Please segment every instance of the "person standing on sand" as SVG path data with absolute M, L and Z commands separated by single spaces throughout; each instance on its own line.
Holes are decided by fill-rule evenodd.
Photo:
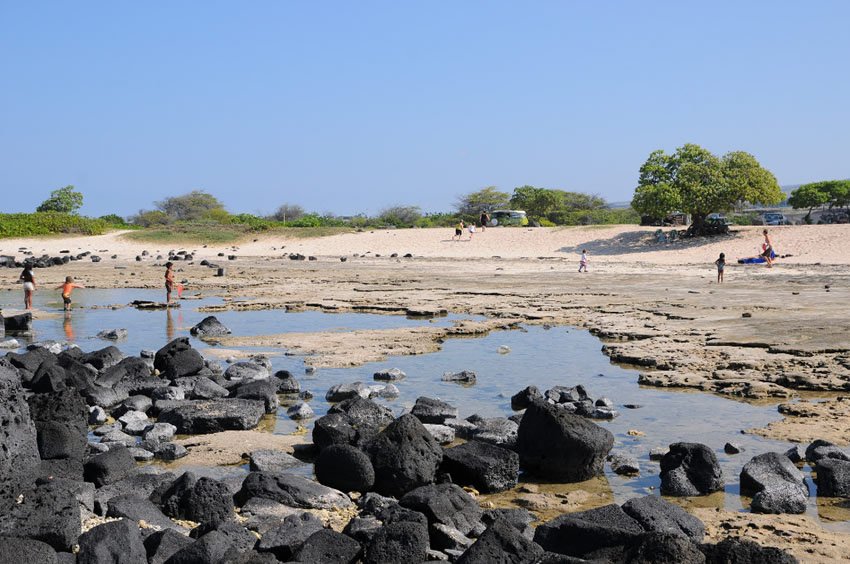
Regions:
M 476 226 L 474 222 L 470 224 L 468 228 L 469 232 L 469 240 L 471 241 L 476 231 Z
M 581 254 L 579 267 L 578 271 L 579 273 L 583 272 L 587 273 L 587 268 L 588 260 L 587 251 L 583 249 Z
M 486 210 L 482 211 L 480 216 L 481 230 L 483 233 L 486 229 L 486 227 L 490 220 L 490 216 Z
M 31 264 L 26 264 L 19 278 L 19 279 L 23 281 L 25 309 L 30 310 L 32 309 L 32 302 L 33 294 L 36 289 L 36 285 L 34 275 L 32 269 L 33 268 Z
M 725 265 L 725 253 L 720 253 L 719 258 L 715 262 L 717 269 L 717 283 L 723 283 L 723 277 Z
M 762 256 L 765 260 L 768 268 L 772 268 L 772 257 L 773 253 L 772 244 L 768 234 L 768 230 L 764 228 L 763 232 L 764 240 Z
M 174 280 L 173 263 L 169 261 L 166 264 L 165 280 L 166 298 L 166 303 L 169 304 L 171 303 L 171 294 L 174 287 Z
M 452 238 L 452 240 L 455 240 L 460 241 L 463 233 L 464 227 L 464 223 L 461 219 L 457 225 L 456 224 L 455 230 L 455 234 Z

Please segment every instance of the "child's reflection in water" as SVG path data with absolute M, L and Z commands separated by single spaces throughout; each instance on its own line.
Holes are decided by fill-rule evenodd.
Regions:
M 71 312 L 67 310 L 64 315 L 63 326 L 65 337 L 67 341 L 74 341 L 75 339 L 74 331 L 72 323 Z

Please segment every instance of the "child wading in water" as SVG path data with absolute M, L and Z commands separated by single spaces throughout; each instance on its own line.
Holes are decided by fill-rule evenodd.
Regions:
M 582 254 L 581 254 L 579 267 L 578 271 L 580 272 L 584 271 L 586 274 L 587 270 L 587 266 L 588 262 L 587 252 L 586 250 L 582 250 Z
M 165 280 L 166 298 L 166 303 L 171 303 L 171 294 L 174 287 L 174 280 L 173 263 L 169 261 L 166 264 Z
M 723 283 L 723 278 L 725 263 L 725 253 L 720 253 L 719 258 L 715 262 L 717 269 L 717 283 Z
M 56 289 L 61 289 L 62 298 L 64 303 L 63 308 L 64 311 L 70 311 L 71 307 L 71 294 L 74 288 L 84 288 L 85 286 L 74 283 L 74 279 L 70 276 L 67 276 L 64 283 L 57 287 Z

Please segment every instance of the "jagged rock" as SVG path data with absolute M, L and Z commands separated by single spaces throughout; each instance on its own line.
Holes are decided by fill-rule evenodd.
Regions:
M 541 477 L 553 480 L 569 482 L 583 481 L 601 474 L 603 470 L 605 458 L 613 446 L 613 436 L 610 432 L 579 416 L 567 413 L 555 406 L 542 402 L 534 402 L 527 409 L 519 426 L 517 438 L 517 449 L 522 467 L 528 471 Z
M 374 379 L 380 381 L 397 381 L 405 378 L 406 374 L 401 370 L 397 368 L 393 368 L 391 369 L 383 370 L 375 372 L 373 376 Z
M 530 540 L 533 536 L 534 529 L 530 525 L 538 519 L 526 509 L 516 508 L 510 509 L 493 509 L 485 510 L 482 516 L 482 524 L 489 526 L 498 520 L 506 522 L 512 526 L 524 536 Z
M 806 460 L 810 463 L 815 463 L 824 458 L 832 458 L 844 460 L 850 460 L 850 456 L 845 453 L 837 446 L 825 440 L 818 439 L 813 442 L 806 448 L 805 455 Z
M 168 442 L 169 443 L 160 444 L 154 452 L 156 458 L 167 461 L 173 461 L 184 457 L 188 455 L 187 449 L 183 446 L 179 444 Z
M 289 561 L 308 538 L 313 534 L 324 529 L 322 521 L 311 513 L 303 512 L 293 515 L 286 516 L 278 526 L 266 532 L 257 543 L 256 550 L 262 553 L 271 553 L 281 561 Z
M 428 432 L 439 444 L 444 445 L 452 443 L 455 439 L 456 435 L 454 429 L 445 425 L 425 423 L 423 425 Z
M 118 348 L 114 346 L 110 346 L 84 354 L 80 360 L 85 364 L 89 364 L 98 370 L 104 370 L 116 364 L 122 360 L 124 356 Z
M 636 457 L 619 454 L 611 454 L 608 458 L 612 471 L 620 475 L 631 475 L 640 473 L 640 467 L 638 459 Z
M 346 415 L 354 426 L 359 429 L 369 428 L 373 434 L 393 421 L 393 415 L 391 410 L 371 400 L 360 397 L 354 397 L 343 401 L 332 406 L 328 411 L 329 414 L 342 413 Z
M 300 383 L 287 371 L 283 370 L 275 373 L 275 377 L 277 378 L 278 386 L 278 394 L 296 394 L 300 392 Z
M 155 456 L 154 452 L 145 449 L 140 447 L 129 447 L 128 450 L 133 458 L 138 462 L 147 462 L 153 460 Z
M 547 551 L 573 556 L 581 556 L 596 550 L 631 544 L 645 532 L 640 524 L 623 511 L 619 506 L 612 504 L 595 509 L 562 515 L 537 527 L 534 536 L 534 541 Z
M 346 492 L 351 491 L 365 492 L 370 490 L 374 484 L 375 478 L 375 472 L 369 457 L 363 452 L 355 447 L 348 445 L 331 445 L 321 451 L 315 463 L 315 471 L 317 479 L 321 484 Z
M 136 437 L 135 437 L 115 428 L 114 429 L 105 433 L 101 438 L 101 443 L 118 443 L 127 447 L 133 447 L 137 445 Z
M 700 547 L 706 558 L 708 564 L 736 563 L 759 564 L 797 564 L 798 560 L 791 555 L 777 548 L 760 546 L 754 542 L 743 539 L 727 538 L 714 545 L 707 544 Z
M 106 516 L 110 517 L 125 518 L 134 521 L 138 523 L 142 521 L 149 525 L 158 529 L 172 529 L 176 531 L 183 531 L 184 529 L 169 519 L 156 505 L 146 498 L 131 494 L 126 494 L 111 498 L 107 503 L 107 509 Z
M 697 443 L 680 443 L 671 444 L 668 452 L 661 461 L 661 491 L 663 495 L 678 496 L 690 496 L 705 495 L 723 489 L 724 483 L 721 469 L 714 453 L 707 446 Z
M 484 442 L 510 449 L 515 449 L 516 445 L 518 430 L 518 424 L 510 419 L 504 418 L 477 418 L 474 422 L 475 428 L 471 431 L 470 438 L 475 440 Z
M 384 526 L 375 534 L 365 548 L 363 558 L 363 564 L 401 564 L 417 562 L 423 562 L 429 546 L 429 539 L 427 527 L 416 523 L 408 522 L 399 522 Z
M 243 430 L 255 428 L 266 411 L 263 403 L 258 401 L 242 399 L 221 399 L 219 400 L 198 400 L 184 402 L 177 406 L 166 409 L 160 412 L 158 418 L 159 422 L 170 423 L 176 427 L 178 434 L 196 434 L 213 433 L 228 430 Z
M 192 348 L 187 337 L 181 337 L 173 340 L 162 348 L 155 354 L 154 361 L 154 368 L 167 378 L 173 380 L 180 377 L 196 374 L 204 368 L 204 362 L 203 358 L 198 351 Z
M 98 487 L 114 483 L 126 477 L 131 471 L 135 469 L 135 462 L 132 456 L 126 448 L 115 447 L 104 453 L 96 455 L 87 461 L 84 466 L 84 474 L 86 482 L 92 482 Z
M 724 452 L 728 454 L 738 454 L 745 449 L 736 443 L 727 442 L 724 446 Z
M 123 328 L 119 328 L 115 329 L 107 330 L 100 331 L 97 335 L 98 338 L 106 340 L 112 340 L 114 341 L 126 339 L 128 335 L 127 329 Z
M 366 516 L 364 517 L 355 517 L 348 522 L 343 532 L 362 544 L 368 544 L 381 527 L 382 523 L 378 519 L 373 516 Z
M 250 498 L 259 497 L 273 500 L 292 507 L 308 509 L 327 509 L 350 506 L 351 502 L 347 496 L 340 491 L 324 486 L 300 476 L 288 474 L 276 474 L 260 472 L 251 472 L 245 479 L 240 490 L 234 495 L 234 499 L 238 506 L 244 505 Z
M 7 333 L 32 331 L 32 314 L 28 312 L 26 313 L 2 317 L 4 328 Z
M 267 381 L 271 375 L 269 369 L 263 365 L 253 361 L 240 361 L 230 365 L 224 373 L 225 378 L 230 381 L 241 382 L 245 383 L 264 380 Z
M 356 397 L 367 397 L 369 393 L 368 388 L 361 382 L 353 382 L 355 383 L 343 384 L 337 384 L 328 389 L 326 396 L 326 400 L 330 402 L 339 402 Z
M 208 316 L 190 329 L 190 333 L 195 336 L 202 338 L 217 337 L 226 335 L 232 332 L 225 326 L 214 316 Z
M 230 393 L 227 389 L 211 380 L 209 378 L 201 377 L 194 384 L 189 393 L 189 397 L 192 399 L 215 399 L 228 397 Z
M 525 409 L 534 401 L 539 401 L 543 399 L 543 397 L 539 390 L 536 386 L 529 386 L 511 397 L 511 406 L 513 410 L 521 410 Z
M 476 373 L 472 371 L 465 370 L 457 373 L 449 372 L 445 372 L 442 376 L 443 381 L 455 382 L 467 385 L 472 385 L 476 383 L 477 378 Z
M 279 405 L 279 400 L 277 396 L 277 384 L 266 379 L 244 382 L 237 386 L 231 394 L 231 398 L 259 401 L 263 402 L 264 408 L 266 413 L 271 413 L 275 412 Z
M 294 420 L 303 420 L 312 418 L 315 414 L 311 407 L 306 402 L 299 402 L 287 408 L 287 415 Z
M 94 512 L 100 515 L 105 515 L 108 509 L 108 501 L 115 497 L 123 495 L 133 495 L 141 497 L 149 497 L 154 490 L 162 487 L 166 487 L 175 480 L 174 474 L 168 472 L 156 473 L 132 473 L 125 478 L 108 485 L 102 486 L 94 491 Z
M 543 548 L 523 535 L 507 522 L 502 520 L 495 520 L 485 531 L 471 547 L 467 550 L 455 561 L 459 564 L 486 564 L 496 562 L 508 562 L 518 564 L 531 564 L 538 561 L 544 552 Z
M 640 524 L 643 529 L 647 531 L 680 535 L 684 536 L 696 543 L 702 543 L 705 533 L 705 528 L 702 522 L 677 505 L 671 503 L 658 496 L 651 495 L 631 499 L 621 506 L 623 511 Z
M 9 509 L 0 513 L 0 535 L 14 535 L 44 542 L 48 544 L 58 551 L 70 551 L 72 546 L 76 544 L 81 532 L 81 516 L 79 503 L 74 493 L 63 483 L 49 482 L 38 486 L 35 490 L 27 492 L 21 503 L 13 503 Z
M 314 444 L 320 450 L 334 444 L 355 444 L 359 442 L 359 431 L 353 427 L 350 417 L 343 413 L 336 413 L 323 416 L 315 421 L 312 435 Z
M 130 520 L 123 519 L 116 521 L 104 523 L 93 528 L 80 536 L 77 558 L 77 564 L 102 564 L 106 562 L 113 562 L 117 564 L 147 564 L 147 556 L 138 525 Z
M 399 503 L 402 507 L 424 514 L 428 520 L 429 524 L 440 523 L 456 528 L 464 535 L 469 534 L 481 520 L 482 511 L 475 499 L 456 484 L 444 483 L 424 486 L 414 489 L 400 498 Z
M 442 449 L 414 415 L 407 414 L 402 416 L 389 425 L 368 444 L 367 449 L 375 470 L 375 490 L 386 495 L 401 495 L 417 487 L 434 482 L 437 468 L 442 458 Z
M 655 564 L 659 562 L 669 562 L 679 564 L 701 564 L 705 563 L 705 557 L 699 546 L 684 537 L 667 533 L 652 532 L 645 535 L 626 551 L 627 561 L 631 564 Z
M 149 425 L 145 430 L 143 436 L 144 440 L 161 442 L 163 443 L 171 440 L 176 433 L 176 427 L 168 423 L 159 422 Z
M 817 492 L 819 496 L 830 497 L 850 497 L 850 461 L 835 458 L 823 457 L 816 464 L 815 468 L 817 475 Z
M 17 564 L 23 562 L 33 564 L 59 564 L 56 551 L 48 544 L 40 541 L 28 539 L 17 538 L 10 536 L 0 537 L 0 564 Z M 76 564 L 76 557 L 74 561 Z
M 480 491 L 486 493 L 497 492 L 512 488 L 517 484 L 519 472 L 519 457 L 515 452 L 493 445 L 476 441 L 472 441 L 455 447 L 444 450 L 443 457 L 442 469 L 450 474 L 454 482 L 465 485 L 471 485 Z
M 98 425 L 102 424 L 106 421 L 108 417 L 105 411 L 102 407 L 98 406 L 90 406 L 89 409 L 89 416 L 88 421 L 89 425 Z
M 256 543 L 256 537 L 244 528 L 232 523 L 225 523 L 206 533 L 190 545 L 174 553 L 166 563 L 171 564 L 226 563 L 233 562 L 242 562 L 240 558 L 248 554 Z
M 0 507 L 15 499 L 23 488 L 33 479 L 33 475 L 39 467 L 40 463 L 36 429 L 30 415 L 30 409 L 25 397 L 18 371 L 5 359 L 0 359 L 0 434 Z
M 799 463 L 805 459 L 805 452 L 800 445 L 794 445 L 784 453 L 794 464 Z
M 254 471 L 273 473 L 281 473 L 290 468 L 304 465 L 305 463 L 290 455 L 281 451 L 275 450 L 259 450 L 253 451 L 249 454 L 249 470 Z
M 165 529 L 153 533 L 144 539 L 143 543 L 148 557 L 148 564 L 164 564 L 172 555 L 193 543 L 191 539 L 171 529 Z
M 749 495 L 753 497 L 751 508 L 754 512 L 763 513 L 803 513 L 806 509 L 808 489 L 805 484 L 803 476 L 792 462 L 781 453 L 770 452 L 753 457 L 743 468 L 740 475 L 740 487 L 742 495 Z
M 458 409 L 443 401 L 422 396 L 417 399 L 411 411 L 412 414 L 423 423 L 438 424 L 444 424 L 447 419 L 458 418 Z
M 315 532 L 307 538 L 296 553 L 295 558 L 300 562 L 310 562 L 334 564 L 353 564 L 357 561 L 362 549 L 357 541 L 341 533 L 328 529 L 323 529 Z

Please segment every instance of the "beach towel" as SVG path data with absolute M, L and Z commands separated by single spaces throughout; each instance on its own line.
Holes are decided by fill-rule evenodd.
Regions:
M 751 257 L 739 259 L 736 261 L 740 264 L 762 264 L 766 262 L 766 258 L 760 256 L 758 257 Z M 776 256 L 775 252 L 771 251 L 771 260 L 775 260 Z

